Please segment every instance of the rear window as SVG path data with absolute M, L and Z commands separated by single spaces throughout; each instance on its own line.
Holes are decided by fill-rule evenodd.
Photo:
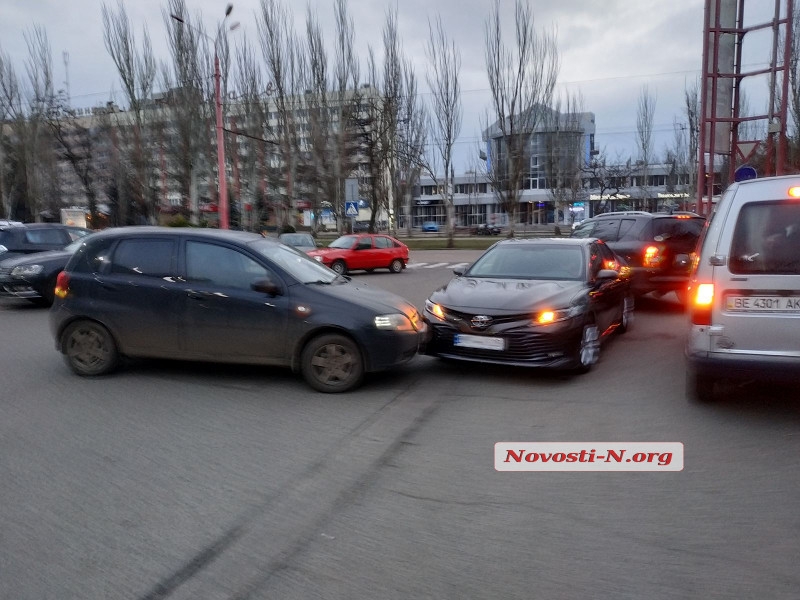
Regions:
M 31 244 L 54 245 L 65 245 L 71 240 L 63 230 L 59 229 L 32 229 L 26 231 L 25 235 L 27 242 Z
M 703 228 L 704 220 L 696 218 L 685 218 L 676 217 L 672 218 L 658 218 L 653 220 L 653 235 L 655 241 L 679 240 L 695 242 L 699 236 Z
M 173 265 L 174 245 L 173 240 L 133 239 L 125 239 L 119 243 L 114 253 L 111 269 L 111 273 L 163 278 L 174 275 Z
M 800 204 L 793 202 L 778 201 L 745 204 L 740 211 L 734 231 L 729 262 L 729 268 L 732 273 L 743 274 L 800 274 Z

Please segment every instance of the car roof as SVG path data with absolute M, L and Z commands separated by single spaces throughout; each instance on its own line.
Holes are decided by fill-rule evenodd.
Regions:
M 95 233 L 93 239 L 130 236 L 152 235 L 169 237 L 174 236 L 188 236 L 231 241 L 246 242 L 257 240 L 266 240 L 272 243 L 278 243 L 275 239 L 271 240 L 255 233 L 233 230 L 208 229 L 204 228 L 176 228 L 152 226 L 132 226 L 128 227 L 111 228 Z
M 596 238 L 583 238 L 561 237 L 554 237 L 552 238 L 514 238 L 498 241 L 494 245 L 509 245 L 514 244 L 537 245 L 550 245 L 585 246 L 595 242 L 603 242 Z

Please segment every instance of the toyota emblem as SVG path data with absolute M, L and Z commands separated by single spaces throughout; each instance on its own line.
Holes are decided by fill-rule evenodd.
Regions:
M 483 329 L 489 326 L 492 322 L 492 318 L 488 316 L 482 315 L 472 317 L 471 322 L 472 326 L 476 328 Z

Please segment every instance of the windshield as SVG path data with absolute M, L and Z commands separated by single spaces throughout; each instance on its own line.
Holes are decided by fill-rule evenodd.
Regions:
M 343 236 L 334 241 L 328 246 L 330 248 L 347 249 L 351 249 L 357 239 L 357 236 L 347 235 L 349 236 Z
M 293 234 L 283 234 L 279 236 L 279 239 L 282 243 L 294 246 L 312 247 L 315 246 L 315 242 L 312 236 L 308 234 Z
M 305 254 L 288 246 L 272 243 L 265 240 L 256 240 L 248 245 L 254 250 L 274 263 L 291 276 L 301 283 L 309 283 L 318 282 L 329 283 L 336 279 L 338 275 L 317 261 L 310 258 Z
M 582 280 L 584 276 L 582 247 L 574 246 L 541 245 L 527 244 L 525 245 L 498 245 L 485 254 L 467 271 L 466 276 L 473 277 L 555 280 Z

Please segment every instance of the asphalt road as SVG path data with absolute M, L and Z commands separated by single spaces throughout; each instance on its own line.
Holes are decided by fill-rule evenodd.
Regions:
M 72 376 L 52 347 L 45 311 L 15 302 L 0 305 L 0 599 L 311 598 L 799 598 L 800 520 L 796 506 L 800 484 L 800 412 L 795 389 L 756 385 L 730 388 L 726 399 L 710 406 L 689 405 L 683 395 L 682 341 L 684 317 L 671 298 L 640 301 L 633 330 L 606 345 L 601 361 L 588 375 L 573 377 L 509 369 L 453 365 L 422 356 L 397 373 L 374 375 L 356 392 L 333 396 L 314 393 L 290 372 L 274 369 L 136 361 L 112 376 L 91 380 Z M 685 444 L 685 468 L 674 473 L 499 473 L 493 467 L 493 447 L 497 441 L 676 441 Z M 411 268 L 400 274 L 376 273 L 354 277 L 401 293 L 420 306 L 429 292 L 449 279 L 451 266 L 474 260 L 479 252 L 415 252 Z

